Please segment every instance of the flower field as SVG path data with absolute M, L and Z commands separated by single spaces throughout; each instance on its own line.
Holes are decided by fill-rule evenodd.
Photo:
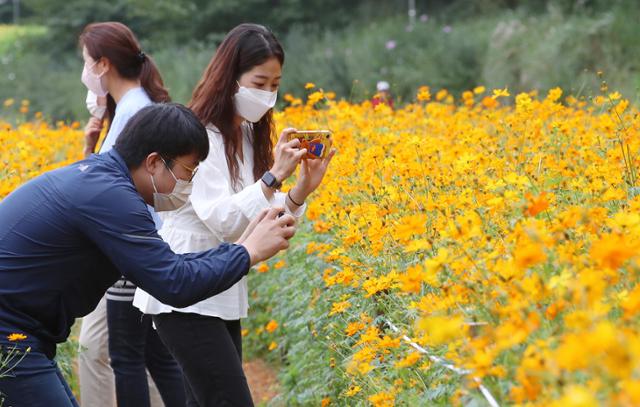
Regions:
M 443 90 L 432 96 L 425 86 L 417 96 L 417 101 L 399 110 L 329 101 L 317 90 L 306 102 L 289 98 L 291 105 L 278 116 L 278 124 L 300 128 L 332 128 L 338 153 L 330 171 L 329 180 L 313 198 L 306 213 L 310 223 L 297 246 L 253 276 L 255 318 L 246 332 L 249 343 L 263 347 L 285 366 L 285 401 L 290 404 L 357 405 L 488 405 L 478 386 L 480 382 L 500 405 L 579 406 L 640 405 L 640 290 L 637 259 L 640 247 L 640 199 L 629 197 L 629 184 L 635 180 L 640 122 L 635 111 L 615 92 L 586 100 L 564 97 L 560 88 L 538 97 L 535 92 L 511 96 L 505 89 L 488 93 L 481 87 L 463 94 L 457 102 Z M 420 352 L 403 338 L 404 334 L 420 347 Z M 454 370 L 442 366 L 447 362 L 458 368 Z
M 640 243 L 640 197 L 633 198 L 640 134 L 638 112 L 618 94 L 606 92 L 590 100 L 564 96 L 559 88 L 541 96 L 535 92 L 512 95 L 505 89 L 491 92 L 480 87 L 464 93 L 457 101 L 444 90 L 433 93 L 423 86 L 412 103 L 393 111 L 388 106 L 342 102 L 310 85 L 306 101 L 285 95 L 288 106 L 276 114 L 277 126 L 304 129 L 332 129 L 337 152 L 324 185 L 310 199 L 306 218 L 290 250 L 256 269 L 251 275 L 251 311 L 243 332 L 248 353 L 265 355 L 280 366 L 282 391 L 274 405 L 488 405 L 490 399 L 501 405 L 561 406 L 640 405 L 640 286 L 638 282 Z M 51 126 L 37 120 L 18 125 L 0 124 L 0 197 L 38 173 L 80 158 L 82 137 L 78 124 Z
M 0 119 L 0 200 L 20 185 L 43 172 L 74 162 L 82 158 L 83 134 L 79 123 L 75 122 L 69 125 L 61 122 L 51 125 L 41 120 L 41 114 L 36 113 L 33 121 L 23 121 L 16 125 L 4 122 Z M 24 118 L 29 110 L 29 102 L 25 100 L 17 106 Z M 14 109 L 18 103 L 10 99 L 4 102 L 4 109 Z

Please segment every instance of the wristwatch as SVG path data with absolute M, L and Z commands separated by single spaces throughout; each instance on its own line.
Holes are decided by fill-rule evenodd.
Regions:
M 268 187 L 272 189 L 279 189 L 282 185 L 282 183 L 276 179 L 276 178 L 271 172 L 267 171 L 266 171 L 262 177 L 261 179 L 264 184 Z

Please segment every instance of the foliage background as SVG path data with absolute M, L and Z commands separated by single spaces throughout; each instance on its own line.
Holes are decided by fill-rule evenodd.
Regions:
M 274 30 L 284 45 L 287 54 L 281 92 L 297 95 L 308 80 L 351 100 L 360 101 L 372 96 L 377 80 L 388 80 L 396 97 L 407 101 L 423 83 L 435 89 L 446 88 L 456 95 L 479 84 L 492 88 L 508 86 L 514 92 L 536 88 L 543 92 L 557 85 L 576 95 L 597 87 L 594 72 L 602 70 L 611 81 L 610 87 L 619 90 L 628 98 L 635 99 L 640 82 L 639 69 L 640 5 L 634 0 L 454 0 L 417 0 L 415 25 L 409 26 L 406 0 L 359 0 L 344 2 L 338 0 L 234 1 L 179 0 L 175 1 L 119 0 L 108 2 L 90 2 L 79 0 L 21 0 L 21 27 L 7 26 L 0 28 L 0 99 L 33 100 L 32 108 L 56 119 L 85 120 L 84 89 L 79 79 L 82 66 L 77 44 L 77 36 L 86 24 L 93 21 L 117 20 L 128 24 L 139 37 L 145 50 L 156 59 L 174 100 L 187 103 L 192 89 L 225 33 L 236 24 L 247 21 L 265 24 Z M 0 3 L 0 22 L 11 23 L 11 2 Z

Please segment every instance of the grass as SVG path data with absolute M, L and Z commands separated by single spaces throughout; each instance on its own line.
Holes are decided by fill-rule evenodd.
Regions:
M 57 350 L 56 361 L 64 377 L 76 398 L 79 400 L 80 392 L 78 374 L 77 358 L 78 348 L 78 338 L 81 324 L 78 318 L 72 327 L 70 337 L 63 343 L 58 345 Z

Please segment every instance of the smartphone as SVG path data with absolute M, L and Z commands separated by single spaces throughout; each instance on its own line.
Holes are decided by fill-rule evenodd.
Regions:
M 300 139 L 301 148 L 307 148 L 307 153 L 306 158 L 315 159 L 321 159 L 326 157 L 330 152 L 332 144 L 332 133 L 328 130 L 301 130 L 289 134 L 288 139 L 290 141 L 296 138 Z

